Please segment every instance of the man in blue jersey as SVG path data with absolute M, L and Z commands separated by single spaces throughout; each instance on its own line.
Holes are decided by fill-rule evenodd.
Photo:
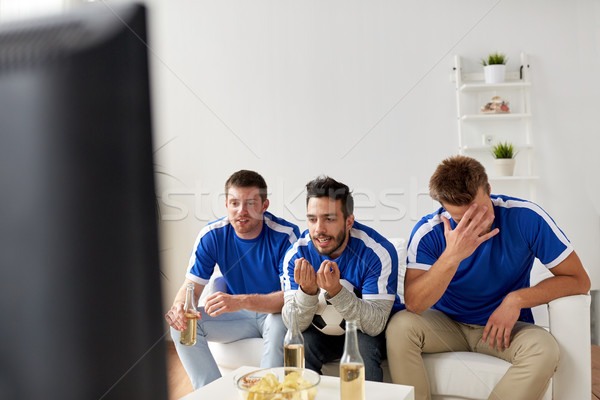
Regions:
M 392 244 L 374 230 L 355 221 L 353 213 L 353 199 L 348 187 L 329 177 L 321 177 L 307 183 L 307 215 L 308 229 L 286 254 L 282 265 L 282 280 L 285 294 L 284 319 L 287 324 L 287 309 L 294 300 L 298 307 L 298 322 L 300 329 L 304 331 L 306 367 L 319 372 L 323 364 L 341 357 L 344 345 L 344 336 L 325 335 L 310 324 L 318 307 L 318 297 L 320 289 L 325 290 L 325 297 L 346 320 L 357 320 L 359 346 L 365 365 L 366 380 L 383 381 L 383 373 L 380 365 L 386 354 L 384 330 L 393 307 L 395 311 L 402 308 L 397 292 L 398 256 Z M 352 285 L 352 291 L 343 286 L 343 280 L 346 286 Z
M 491 399 L 532 400 L 542 398 L 558 364 L 559 356 L 558 345 L 550 333 L 534 324 L 530 308 L 564 296 L 588 293 L 590 280 L 571 244 L 549 215 L 537 205 L 531 202 L 506 196 L 491 195 L 487 176 L 483 167 L 478 161 L 463 155 L 445 159 L 437 168 L 430 181 L 430 196 L 443 205 L 438 211 L 423 218 L 414 228 L 409 242 L 405 283 L 405 302 L 407 310 L 396 314 L 390 321 L 386 332 L 389 363 L 393 382 L 415 386 L 416 400 L 431 399 L 430 389 L 421 354 L 455 351 L 474 351 L 503 359 L 513 364 L 489 395 Z M 530 288 L 529 275 L 536 257 L 555 275 Z
M 287 330 L 281 318 L 283 302 L 279 273 L 279 266 L 287 248 L 298 239 L 299 231 L 297 226 L 268 213 L 267 185 L 261 175 L 253 171 L 241 170 L 230 176 L 225 185 L 227 216 L 209 224 L 200 231 L 190 258 L 185 280 L 165 318 L 171 327 L 171 332 L 177 351 L 195 389 L 207 384 L 221 376 L 216 363 L 208 347 L 207 340 L 226 343 L 246 338 L 262 337 L 264 341 L 261 368 L 283 366 L 283 339 Z M 216 263 L 227 285 L 227 292 L 216 292 L 206 297 L 204 307 L 200 308 L 197 330 L 197 340 L 195 346 L 184 346 L 179 343 L 181 332 L 187 327 L 183 309 L 187 283 L 194 283 L 196 303 L 214 271 Z

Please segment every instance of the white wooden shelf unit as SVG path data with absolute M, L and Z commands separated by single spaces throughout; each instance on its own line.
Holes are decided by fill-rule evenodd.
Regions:
M 533 151 L 531 100 L 530 90 L 531 86 L 530 68 L 526 54 L 522 52 L 519 69 L 508 69 L 504 83 L 492 84 L 485 84 L 482 73 L 470 73 L 463 71 L 460 55 L 455 55 L 453 80 L 456 86 L 458 145 L 459 154 L 468 155 L 478 159 L 485 165 L 491 181 L 508 182 L 521 182 L 530 183 L 530 195 L 533 195 L 532 182 L 540 178 L 534 174 Z M 506 141 L 513 142 L 518 152 L 516 160 L 515 176 L 505 177 L 494 177 L 491 149 L 493 144 Z M 481 106 L 490 101 L 493 96 L 499 96 L 503 99 L 509 101 L 510 112 L 505 114 L 483 114 L 479 112 Z

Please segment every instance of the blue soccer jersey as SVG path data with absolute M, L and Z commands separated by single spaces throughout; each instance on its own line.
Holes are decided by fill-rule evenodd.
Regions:
M 397 294 L 398 268 L 398 257 L 394 246 L 386 239 L 374 230 L 355 221 L 350 231 L 350 236 L 346 247 L 341 255 L 335 259 L 320 254 L 313 245 L 308 230 L 304 232 L 299 240 L 288 251 L 283 259 L 281 280 L 285 291 L 292 291 L 297 290 L 298 286 L 294 279 L 295 259 L 304 258 L 312 265 L 316 273 L 323 261 L 328 260 L 336 262 L 340 271 L 340 278 L 349 282 L 360 294 L 364 300 L 389 300 L 394 301 L 393 312 L 404 308 Z
M 530 272 L 536 257 L 549 269 L 561 263 L 573 250 L 572 245 L 550 216 L 539 206 L 531 202 L 506 196 L 491 195 L 495 216 L 492 229 L 499 228 L 499 233 L 479 246 L 471 256 L 461 262 L 445 293 L 433 307 L 445 313 L 459 322 L 480 325 L 485 325 L 490 316 L 508 293 L 530 286 Z M 453 230 L 457 225 L 446 210 L 440 208 L 437 212 L 424 217 L 413 229 L 408 247 L 407 268 L 429 270 L 446 248 L 442 215 L 449 219 Z M 533 322 L 533 317 L 530 309 L 521 309 L 520 321 Z
M 206 285 L 214 271 L 215 264 L 217 264 L 227 284 L 228 292 L 232 294 L 265 294 L 281 290 L 279 275 L 279 265 L 286 251 L 297 239 L 299 235 L 299 230 L 297 226 L 273 215 L 266 211 L 263 215 L 263 227 L 261 233 L 256 238 L 248 240 L 239 238 L 227 217 L 222 218 L 209 224 L 201 230 L 196 240 L 187 271 L 186 278 L 202 285 Z

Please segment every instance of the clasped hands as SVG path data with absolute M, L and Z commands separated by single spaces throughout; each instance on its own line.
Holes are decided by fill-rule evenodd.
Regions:
M 318 294 L 320 288 L 324 289 L 332 297 L 338 294 L 342 287 L 340 280 L 340 272 L 336 262 L 328 260 L 322 262 L 317 272 L 315 272 L 313 267 L 305 258 L 300 258 L 295 261 L 294 278 L 295 282 L 299 285 L 302 291 L 310 295 L 314 295 Z

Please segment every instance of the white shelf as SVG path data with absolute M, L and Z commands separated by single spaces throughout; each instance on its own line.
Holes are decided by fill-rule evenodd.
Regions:
M 481 82 L 463 83 L 460 87 L 459 91 L 482 91 L 508 89 L 514 89 L 530 87 L 532 83 L 519 80 L 520 81 L 507 82 L 496 84 L 488 84 Z
M 502 113 L 496 114 L 491 113 L 487 114 L 469 114 L 463 115 L 459 118 L 464 121 L 470 121 L 475 120 L 479 121 L 506 120 L 511 120 L 527 118 L 531 118 L 532 114 L 530 113 Z

